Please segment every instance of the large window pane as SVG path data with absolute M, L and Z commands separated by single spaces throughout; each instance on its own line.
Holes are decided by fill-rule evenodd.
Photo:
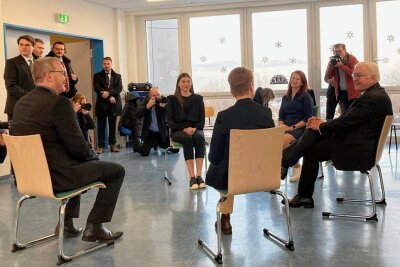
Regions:
M 177 19 L 172 19 L 168 20 L 146 21 L 147 50 L 148 70 L 148 79 L 153 85 L 158 86 L 163 94 L 168 93 L 173 93 L 175 90 L 176 79 L 179 73 L 178 29 Z
M 256 13 L 252 14 L 253 36 L 254 66 L 255 78 L 255 86 L 268 87 L 275 89 L 287 89 L 287 82 L 290 78 L 290 74 L 296 70 L 302 70 L 308 77 L 307 44 L 307 13 L 305 9 L 293 10 Z
M 240 17 L 237 13 L 233 15 L 227 15 L 207 17 L 200 17 L 190 18 L 190 41 L 191 53 L 192 75 L 194 89 L 196 93 L 229 91 L 229 86 L 227 80 L 227 76 L 232 69 L 241 65 L 240 30 Z
M 400 86 L 400 31 L 399 24 L 400 1 L 387 1 L 385 2 L 378 2 L 376 10 L 377 12 L 377 36 L 378 52 L 378 62 L 381 74 L 381 85 Z
M 360 4 L 357 5 L 337 6 L 320 8 L 320 34 L 321 38 L 320 42 L 321 52 L 321 88 L 327 88 L 328 84 L 324 82 L 324 77 L 329 58 L 332 54 L 332 46 L 337 43 L 345 43 L 347 52 L 354 55 L 359 61 L 364 61 L 363 28 L 363 6 Z M 351 18 L 350 20 L 343 18 Z

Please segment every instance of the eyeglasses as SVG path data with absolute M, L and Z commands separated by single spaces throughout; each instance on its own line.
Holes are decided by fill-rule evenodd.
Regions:
M 363 74 L 353 73 L 352 75 L 353 79 L 359 79 L 360 77 L 371 76 L 373 76 L 368 74 Z
M 53 72 L 59 73 L 63 73 L 64 76 L 68 75 L 67 74 L 67 72 L 65 71 L 57 70 L 59 71 L 53 70 L 55 71 L 49 71 L 50 73 Z

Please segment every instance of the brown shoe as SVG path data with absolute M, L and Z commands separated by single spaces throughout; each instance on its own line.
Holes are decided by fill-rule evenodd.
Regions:
M 102 154 L 103 152 L 103 148 L 101 147 L 97 147 L 99 148 L 96 148 L 95 152 L 98 154 Z
M 110 145 L 110 151 L 113 152 L 119 152 L 120 151 L 118 147 L 115 145 Z
M 232 233 L 232 227 L 230 223 L 230 214 L 221 214 L 221 230 L 224 235 L 231 235 Z M 215 227 L 217 230 L 217 222 L 215 222 Z

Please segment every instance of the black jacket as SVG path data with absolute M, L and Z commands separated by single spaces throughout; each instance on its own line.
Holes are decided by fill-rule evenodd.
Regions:
M 228 188 L 228 173 L 229 153 L 230 131 L 232 129 L 258 129 L 275 127 L 272 118 L 272 113 L 270 109 L 260 105 L 249 98 L 238 100 L 232 107 L 218 113 L 214 127 L 211 142 L 209 156 L 210 165 L 206 175 L 206 183 L 215 188 L 220 190 L 224 190 Z
M 150 97 L 147 97 L 140 105 L 137 112 L 137 118 L 142 119 L 143 119 L 142 136 L 143 140 L 146 140 L 149 130 L 151 123 L 152 118 L 151 114 L 151 110 L 147 110 L 146 106 L 149 101 Z M 157 124 L 159 128 L 159 132 L 161 136 L 162 142 L 165 143 L 167 142 L 169 137 L 168 133 L 168 129 L 166 123 L 166 107 L 162 108 L 157 103 L 154 107 L 155 109 L 157 120 Z
M 78 81 L 78 78 L 76 81 L 72 80 L 71 75 L 71 74 L 75 74 L 73 70 L 71 65 L 71 61 L 68 57 L 64 56 L 62 58 L 63 63 L 65 66 L 68 75 L 69 81 L 68 79 L 69 85 L 69 90 L 70 91 L 61 93 L 60 95 L 66 96 L 68 98 L 72 98 L 76 93 L 78 91 L 76 85 Z M 52 52 L 54 51 L 50 51 L 46 56 L 47 57 L 56 57 L 56 55 Z
M 141 102 L 140 97 L 136 92 L 132 91 L 133 92 L 127 92 L 125 98 L 125 104 L 122 112 L 122 116 L 120 122 L 120 124 L 127 128 L 131 129 L 133 133 L 133 137 L 140 137 L 142 133 L 143 118 L 138 119 L 137 114 L 137 112 Z
M 30 68 L 25 60 L 21 54 L 19 56 L 9 59 L 6 62 L 4 73 L 5 86 L 7 90 L 7 98 L 4 112 L 12 116 L 14 107 L 17 101 L 23 96 L 34 89 L 34 82 L 32 77 Z
M 94 90 L 97 94 L 96 101 L 95 112 L 96 116 L 104 117 L 109 115 L 112 116 L 122 116 L 122 104 L 120 94 L 123 88 L 122 83 L 121 75 L 117 73 L 113 70 L 111 70 L 111 77 L 110 86 L 108 87 L 106 78 L 106 74 L 104 70 L 94 74 L 93 80 Z M 105 99 L 101 97 L 101 91 L 109 91 L 109 97 Z M 117 102 L 114 104 L 110 103 L 109 98 L 114 97 Z

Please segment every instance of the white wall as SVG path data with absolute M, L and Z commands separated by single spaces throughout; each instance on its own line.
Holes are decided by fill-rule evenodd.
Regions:
M 45 49 L 44 50 L 44 56 L 50 49 L 50 39 L 49 35 L 45 34 L 34 33 L 34 34 L 30 32 L 17 30 L 8 29 L 6 33 L 6 44 L 5 44 L 7 55 L 7 59 L 15 57 L 19 55 L 17 40 L 20 36 L 26 34 L 30 35 L 34 38 L 38 38 L 42 40 L 43 40 Z
M 0 76 L 3 77 L 5 61 L 4 40 L 3 23 L 10 24 L 47 31 L 89 37 L 104 40 L 104 54 L 117 59 L 118 51 L 116 44 L 120 43 L 122 38 L 119 34 L 124 27 L 121 23 L 125 23 L 123 19 L 116 19 L 115 16 L 124 16 L 119 13 L 114 13 L 114 9 L 101 6 L 79 0 L 36 0 L 32 1 L 20 0 L 0 0 Z M 5 121 L 7 117 L 3 114 L 6 98 L 6 90 L 2 78 L 0 78 L 0 120 Z M 62 13 L 70 15 L 70 21 L 66 24 L 59 23 L 55 21 L 55 13 Z M 9 173 L 9 164 L 0 164 L 0 176 Z M 126 62 L 120 62 L 118 61 L 114 63 L 114 67 L 118 72 L 120 63 L 126 67 Z M 46 47 L 45 51 L 49 51 L 50 47 Z M 116 21 L 118 21 L 118 29 L 117 26 Z M 119 51 L 121 54 L 125 51 Z

